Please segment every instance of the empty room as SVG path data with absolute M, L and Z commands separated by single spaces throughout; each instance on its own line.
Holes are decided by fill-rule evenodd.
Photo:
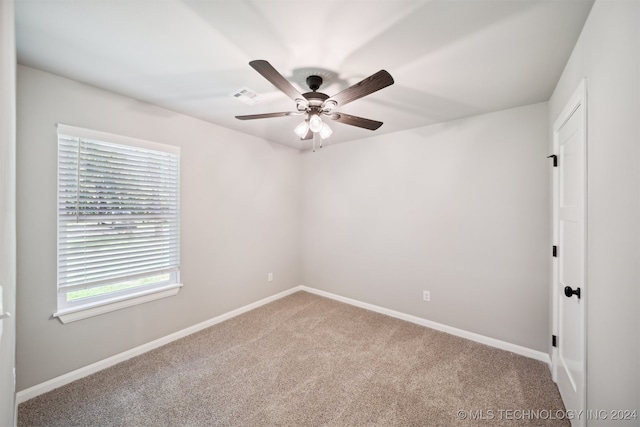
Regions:
M 640 0 L 1 0 L 0 5 L 0 426 L 640 426 Z

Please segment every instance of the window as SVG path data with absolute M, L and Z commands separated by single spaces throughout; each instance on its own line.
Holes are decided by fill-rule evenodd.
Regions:
M 58 130 L 58 311 L 55 315 L 65 323 L 152 300 L 176 294 L 181 286 L 179 278 L 180 258 L 179 195 L 180 157 L 179 148 L 60 124 Z

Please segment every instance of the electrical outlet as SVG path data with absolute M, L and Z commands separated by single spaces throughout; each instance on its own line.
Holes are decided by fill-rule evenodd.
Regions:
M 430 302 L 430 291 L 423 291 L 423 300 L 427 302 Z
M 268 273 L 268 281 L 271 282 L 273 281 L 273 272 L 269 272 L 271 273 Z

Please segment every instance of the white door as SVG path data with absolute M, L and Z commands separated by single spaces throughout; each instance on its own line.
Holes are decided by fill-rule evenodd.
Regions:
M 0 426 L 13 426 L 15 422 L 14 415 L 15 384 L 14 377 L 15 342 L 15 299 L 15 272 L 16 266 L 15 213 L 15 67 L 14 2 L 0 0 Z
M 557 338 L 553 356 L 553 374 L 567 410 L 581 411 L 585 410 L 586 324 L 585 320 L 586 284 L 586 107 L 586 84 L 584 79 L 553 126 L 554 150 L 557 157 L 557 165 L 554 169 L 554 237 L 555 252 L 553 289 L 554 295 L 554 331 Z M 582 412 L 582 417 L 572 420 L 572 426 L 583 426 L 586 418 Z

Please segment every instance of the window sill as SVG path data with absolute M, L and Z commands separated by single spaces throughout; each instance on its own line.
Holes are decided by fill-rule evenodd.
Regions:
M 110 299 L 107 299 L 97 302 L 60 310 L 52 315 L 57 318 L 64 324 L 69 323 L 132 306 L 176 295 L 182 286 L 182 284 L 172 284 L 166 286 Z

